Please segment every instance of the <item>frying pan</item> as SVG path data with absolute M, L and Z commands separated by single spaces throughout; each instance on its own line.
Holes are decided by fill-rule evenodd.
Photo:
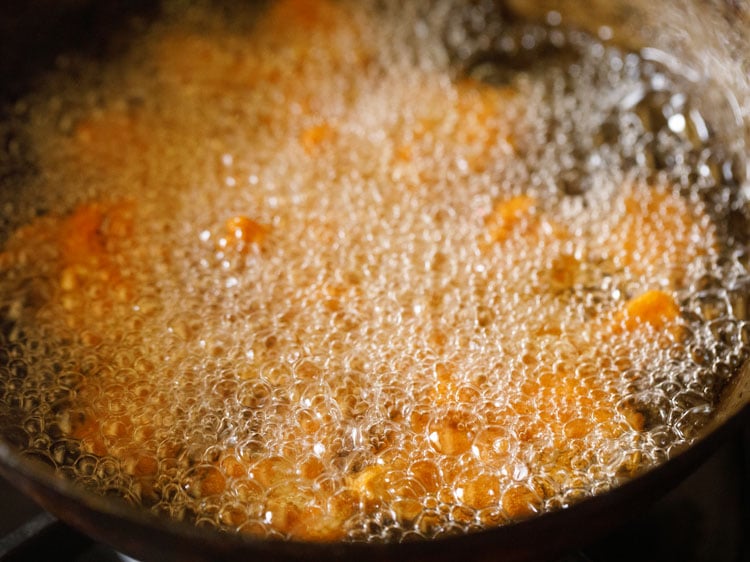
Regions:
M 366 561 L 395 560 L 435 561 L 461 559 L 512 561 L 549 558 L 592 539 L 630 517 L 676 485 L 714 451 L 718 445 L 740 427 L 750 423 L 750 361 L 739 369 L 733 383 L 727 388 L 714 418 L 700 430 L 692 444 L 663 464 L 605 494 L 592 497 L 569 508 L 510 525 L 472 534 L 430 541 L 399 544 L 315 543 L 271 541 L 220 532 L 160 518 L 135 508 L 116 498 L 95 495 L 54 474 L 46 464 L 20 454 L 8 438 L 0 438 L 0 474 L 60 519 L 100 541 L 108 543 L 124 553 L 143 560 L 354 560 Z M 630 49 L 644 49 L 668 66 L 677 59 L 701 79 L 711 80 L 713 86 L 705 94 L 707 99 L 718 95 L 720 105 L 730 107 L 729 127 L 740 128 L 745 138 L 750 127 L 750 87 L 747 82 L 748 63 L 737 56 L 750 51 L 744 30 L 750 34 L 747 7 L 737 2 L 670 2 L 656 10 L 647 3 L 592 2 L 582 11 L 577 2 L 541 0 L 535 3 L 512 0 L 497 6 L 510 16 L 537 19 L 554 10 L 568 22 L 592 32 L 606 35 Z M 62 51 L 79 50 L 98 56 L 114 56 L 125 40 L 112 42 L 110 38 L 128 17 L 151 18 L 159 9 L 150 2 L 66 0 L 38 0 L 21 5 L 0 7 L 0 94 L 6 103 L 23 94 Z M 11 128 L 3 131 L 4 151 L 16 140 Z M 23 158 L 16 159 L 16 169 L 5 167 L 13 173 L 23 174 Z M 740 232 L 740 239 L 750 238 L 750 232 Z

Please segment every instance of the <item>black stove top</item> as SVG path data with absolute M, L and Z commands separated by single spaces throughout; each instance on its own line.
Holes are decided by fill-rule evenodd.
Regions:
M 750 562 L 750 427 L 745 427 L 723 445 L 697 470 L 673 490 L 631 521 L 589 545 L 567 554 L 558 562 Z M 0 481 L 0 562 L 58 561 L 63 562 L 119 562 L 131 560 L 105 545 L 97 543 L 68 527 L 40 509 L 5 482 Z

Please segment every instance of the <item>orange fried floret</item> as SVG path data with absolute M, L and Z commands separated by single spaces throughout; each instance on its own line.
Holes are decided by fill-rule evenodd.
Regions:
M 29 259 L 29 255 L 36 251 L 55 254 L 43 266 L 52 268 L 46 275 L 59 283 L 50 288 L 62 306 L 70 314 L 68 324 L 83 327 L 89 325 L 94 316 L 103 317 L 105 310 L 117 302 L 123 302 L 129 298 L 132 289 L 122 276 L 115 256 L 119 254 L 132 236 L 134 217 L 134 207 L 131 201 L 124 200 L 113 203 L 92 202 L 80 205 L 70 215 L 62 217 L 48 216 L 42 217 L 20 229 L 10 238 L 3 256 L 8 265 Z M 97 296 L 93 302 L 89 300 L 91 295 Z
M 542 499 L 536 492 L 526 485 L 517 485 L 505 491 L 502 497 L 502 506 L 506 513 L 513 519 L 523 519 L 540 512 L 542 505 Z
M 29 304 L 35 306 L 42 305 L 55 319 L 74 331 L 81 343 L 95 346 L 119 332 L 119 326 L 112 322 L 114 311 L 131 310 L 136 291 L 133 280 L 122 272 L 128 258 L 135 220 L 135 207 L 131 201 L 122 200 L 114 202 L 94 202 L 81 204 L 66 216 L 48 215 L 37 219 L 17 231 L 8 241 L 1 260 L 8 266 L 22 265 L 38 273 L 32 282 L 46 285 L 43 290 L 48 297 L 44 303 Z M 34 260 L 34 256 L 44 256 L 44 258 Z
M 85 319 L 86 315 L 102 313 L 115 302 L 122 302 L 130 298 L 131 288 L 122 276 L 115 257 L 132 235 L 134 209 L 132 203 L 123 201 L 114 204 L 94 203 L 81 205 L 69 216 L 59 223 L 59 234 L 60 264 L 61 268 L 60 287 L 63 292 L 63 306 L 71 312 L 71 323 L 86 325 L 91 318 Z M 84 295 L 93 291 L 97 296 L 97 307 L 86 306 Z
M 647 325 L 655 330 L 663 330 L 669 328 L 675 328 L 675 324 L 680 316 L 680 307 L 671 294 L 660 290 L 652 290 L 644 293 L 627 301 L 622 309 L 616 315 L 615 331 L 633 331 Z
M 320 149 L 326 143 L 331 141 L 335 135 L 335 131 L 328 123 L 324 123 L 305 129 L 300 136 L 300 142 L 302 146 L 309 155 Z
M 142 112 L 108 109 L 80 121 L 76 124 L 73 134 L 73 147 L 79 160 L 83 165 L 110 172 L 119 172 L 141 161 L 150 144 L 149 128 Z
M 506 240 L 517 231 L 523 231 L 525 226 L 527 226 L 532 217 L 536 202 L 535 198 L 527 195 L 519 195 L 507 200 L 500 201 L 495 206 L 493 210 L 485 219 L 485 223 L 490 237 L 493 242 L 502 242 Z
M 471 447 L 478 430 L 477 420 L 469 413 L 456 410 L 451 410 L 428 426 L 430 444 L 434 450 L 445 455 L 457 455 L 469 451 Z
M 108 455 L 108 449 L 103 437 L 101 425 L 98 420 L 89 415 L 85 415 L 81 413 L 77 413 L 72 416 L 70 435 L 76 439 L 82 440 L 83 449 L 99 456 Z
M 300 32 L 318 30 L 329 32 L 338 26 L 346 23 L 344 7 L 330 0 L 280 0 L 275 2 L 265 16 L 264 25 L 278 26 L 279 30 L 294 35 Z
M 370 32 L 359 13 L 346 3 L 333 0 L 279 0 L 271 4 L 269 9 L 263 13 L 256 28 L 261 44 L 273 47 L 275 53 L 283 53 L 283 58 L 291 55 L 298 71 L 287 77 L 298 80 L 307 73 L 305 67 L 318 64 L 324 67 L 340 69 L 365 68 L 373 59 L 376 54 L 366 41 L 361 41 L 362 35 Z M 315 53 L 311 58 L 309 53 L 312 46 Z
M 227 220 L 225 224 L 225 236 L 221 237 L 218 244 L 220 248 L 236 248 L 241 251 L 245 251 L 252 246 L 260 246 L 266 238 L 269 232 L 268 227 L 255 221 L 244 215 L 237 215 Z
M 516 95 L 516 91 L 508 87 L 500 87 L 472 79 L 465 79 L 455 84 L 457 96 L 456 107 L 462 120 L 456 126 L 457 141 L 462 144 L 473 145 L 485 150 L 500 140 L 504 141 L 507 148 L 512 148 L 513 141 L 507 121 L 506 108 L 510 99 Z
M 79 205 L 60 225 L 60 236 L 59 241 L 61 252 L 61 259 L 64 265 L 69 265 L 85 263 L 99 263 L 110 261 L 110 254 L 120 243 L 125 242 L 132 236 L 134 207 L 133 203 L 129 201 L 121 201 L 113 204 L 96 202 Z
M 468 173 L 485 171 L 495 159 L 505 157 L 513 153 L 515 141 L 511 133 L 512 127 L 509 106 L 516 94 L 516 90 L 498 87 L 470 79 L 465 79 L 448 86 L 439 80 L 422 82 L 420 96 L 423 101 L 414 116 L 413 145 L 407 144 L 407 155 L 416 150 L 434 154 L 435 145 L 450 146 L 463 172 Z
M 326 542 L 339 540 L 346 535 L 345 521 L 355 512 L 356 505 L 353 501 L 343 502 L 329 506 L 324 493 L 317 493 L 310 489 L 289 485 L 282 485 L 270 491 L 264 506 L 266 521 L 274 529 L 286 535 L 302 540 L 318 542 Z
M 462 502 L 474 509 L 481 509 L 498 505 L 500 498 L 500 482 L 497 477 L 485 473 L 485 474 L 472 475 L 473 477 L 467 480 L 462 487 Z
M 637 275 L 652 273 L 660 275 L 667 274 L 679 281 L 681 266 L 690 262 L 716 245 L 714 231 L 708 221 L 701 220 L 685 198 L 665 187 L 637 185 L 631 188 L 624 201 L 623 214 L 612 232 L 611 253 L 617 263 L 628 268 Z
M 422 510 L 420 498 L 424 491 L 422 483 L 399 467 L 399 461 L 388 463 L 370 465 L 348 478 L 348 489 L 357 500 L 370 508 L 383 503 L 388 503 L 402 522 L 412 521 L 418 517 Z
M 235 53 L 221 46 L 216 40 L 194 33 L 176 32 L 167 34 L 156 43 L 153 58 L 161 75 L 184 85 L 198 84 L 204 87 L 210 86 L 217 87 L 249 85 L 252 81 L 252 73 L 244 72 Z

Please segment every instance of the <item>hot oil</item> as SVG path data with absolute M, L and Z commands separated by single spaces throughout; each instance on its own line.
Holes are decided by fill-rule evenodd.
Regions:
M 693 439 L 747 353 L 746 260 L 736 224 L 745 225 L 740 173 L 724 131 L 715 131 L 684 80 L 654 63 L 563 27 L 511 23 L 494 13 L 442 4 L 436 7 L 283 2 L 253 18 L 175 6 L 144 32 L 138 48 L 110 67 L 75 59 L 16 109 L 34 141 L 40 173 L 26 186 L 31 198 L 18 204 L 18 216 L 44 215 L 10 237 L 2 263 L 2 395 L 5 438 L 78 482 L 172 517 L 255 534 L 316 540 L 410 540 L 478 530 L 570 505 L 662 462 Z M 642 295 L 671 295 L 680 315 L 633 327 L 621 312 Z M 72 69 L 82 77 L 74 87 L 66 80 Z

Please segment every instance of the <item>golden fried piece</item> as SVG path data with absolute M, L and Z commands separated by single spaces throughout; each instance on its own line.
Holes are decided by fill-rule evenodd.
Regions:
M 651 186 L 636 184 L 627 188 L 620 216 L 611 235 L 610 256 L 617 266 L 626 268 L 636 276 L 665 276 L 670 283 L 679 285 L 684 274 L 684 267 L 716 246 L 714 229 L 706 215 L 699 215 L 697 210 L 684 198 L 668 187 L 657 185 Z
M 132 233 L 135 206 L 130 201 L 122 200 L 112 203 L 94 202 L 81 205 L 70 214 L 62 217 L 50 216 L 41 217 L 18 231 L 7 243 L 3 260 L 6 266 L 12 266 L 38 251 L 44 254 L 53 253 L 43 267 L 51 269 L 45 273 L 53 282 L 49 288 L 55 303 L 64 313 L 67 324 L 93 343 L 100 341 L 101 337 L 102 322 L 112 313 L 113 308 L 130 300 L 133 295 L 133 288 L 130 282 L 121 275 L 116 256 L 121 254 Z
M 627 331 L 631 332 L 646 326 L 657 331 L 668 331 L 675 335 L 675 339 L 679 339 L 680 332 L 679 328 L 680 308 L 672 295 L 667 292 L 659 290 L 651 290 L 635 297 L 626 302 L 624 306 L 615 316 L 615 332 Z
M 180 87 L 199 86 L 217 94 L 224 90 L 241 87 L 253 87 L 258 79 L 253 73 L 252 64 L 244 62 L 239 51 L 223 45 L 214 39 L 202 34 L 179 31 L 163 35 L 154 47 L 153 60 L 162 78 Z
M 149 117 L 141 110 L 112 109 L 103 110 L 77 122 L 72 133 L 71 146 L 75 160 L 83 167 L 103 174 L 109 179 L 115 180 L 126 174 L 125 181 L 143 181 L 145 173 L 144 158 L 153 145 L 152 124 Z
M 212 98 L 224 97 L 227 93 L 256 90 L 262 93 L 272 87 L 274 91 L 283 93 L 288 104 L 296 104 L 306 113 L 314 113 L 320 106 L 318 90 L 325 84 L 320 78 L 345 69 L 344 76 L 356 68 L 364 70 L 375 56 L 359 38 L 366 31 L 360 18 L 345 4 L 329 0 L 277 0 L 261 10 L 252 33 L 213 35 L 212 31 L 196 32 L 176 31 L 164 33 L 155 44 L 152 57 L 158 73 L 165 81 L 178 87 L 182 93 L 188 91 Z M 312 50 L 314 57 L 307 56 Z
M 263 243 L 268 235 L 270 228 L 244 215 L 237 215 L 227 220 L 224 226 L 225 234 L 218 239 L 218 246 L 220 250 L 235 249 L 241 253 L 247 252 L 252 247 L 260 247 Z
M 321 150 L 335 138 L 336 134 L 335 130 L 329 123 L 322 123 L 308 128 L 303 131 L 300 136 L 300 143 L 308 155 L 314 155 Z
M 528 235 L 530 230 L 534 228 L 539 222 L 533 218 L 536 202 L 533 197 L 526 195 L 519 195 L 506 200 L 498 201 L 492 211 L 485 219 L 485 223 L 491 242 L 503 242 L 515 234 L 521 237 Z
M 410 137 L 395 145 L 395 164 L 402 166 L 422 156 L 431 157 L 437 151 L 446 151 L 454 160 L 461 173 L 483 173 L 497 160 L 515 153 L 515 139 L 512 129 L 516 121 L 509 110 L 517 101 L 517 91 L 511 87 L 503 88 L 492 86 L 476 80 L 464 79 L 455 83 L 447 84 L 440 80 L 429 80 L 419 84 L 421 103 L 413 115 L 407 116 L 412 126 Z M 434 181 L 439 178 L 434 177 L 430 169 L 421 169 L 420 174 L 424 180 Z
M 499 87 L 468 78 L 455 83 L 457 97 L 454 105 L 460 117 L 455 127 L 454 140 L 459 146 L 471 147 L 466 154 L 467 164 L 472 172 L 479 173 L 485 171 L 500 154 L 507 156 L 514 152 L 515 142 L 509 119 L 508 107 L 517 95 L 517 91 L 510 87 Z

